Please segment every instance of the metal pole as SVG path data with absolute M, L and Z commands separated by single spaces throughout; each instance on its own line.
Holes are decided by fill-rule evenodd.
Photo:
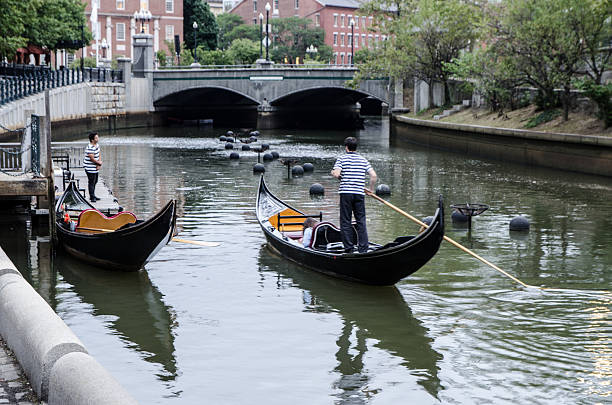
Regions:
M 266 61 L 269 61 L 269 10 L 266 10 Z
M 262 50 L 263 44 L 263 37 L 262 39 L 263 33 L 263 20 L 264 19 L 260 18 L 260 36 L 260 47 L 259 58 L 261 59 L 263 55 L 263 48 Z
M 84 37 L 84 27 L 82 22 L 81 25 L 81 39 L 82 53 L 82 57 L 80 63 L 81 70 L 83 69 L 84 65 L 84 61 L 85 53 L 84 55 L 85 50 Z
M 197 63 L 197 37 L 196 32 L 197 34 L 197 28 L 194 28 L 194 63 Z
M 354 66 L 354 24 L 355 23 L 351 24 L 351 66 Z M 353 19 L 352 21 L 354 21 Z

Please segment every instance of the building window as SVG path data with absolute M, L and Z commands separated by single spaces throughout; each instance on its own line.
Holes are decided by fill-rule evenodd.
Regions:
M 342 14 L 341 17 L 341 27 L 345 27 L 345 15 Z
M 256 12 L 257 12 L 257 0 L 253 0 L 253 11 Z
M 278 10 L 279 8 L 279 0 L 274 0 L 273 5 L 274 3 L 274 10 Z
M 295 9 L 299 9 L 299 0 L 295 0 Z
M 379 35 L 375 35 L 375 42 L 378 43 L 379 41 Z
M 335 63 L 337 66 L 338 62 L 338 54 L 339 53 L 335 52 L 333 54 L 334 65 Z
M 348 45 L 351 46 L 352 42 L 353 39 L 352 34 L 347 34 L 348 38 Z
M 336 46 L 338 45 L 338 33 L 334 32 L 333 35 L 333 45 Z
M 119 41 L 125 41 L 125 23 L 117 23 L 116 26 L 116 40 Z
M 351 54 L 347 54 L 347 63 L 350 64 L 351 64 L 352 56 Z
M 338 25 L 338 14 L 334 14 L 333 17 L 334 27 L 337 27 Z
M 315 26 L 319 27 L 320 25 L 320 14 L 316 14 L 315 17 Z
M 148 10 L 149 8 L 149 0 L 140 0 L 140 8 L 144 10 Z
M 371 46 L 373 42 L 373 36 L 374 35 L 370 34 L 368 36 L 368 46 Z
M 343 33 L 341 33 L 340 37 L 341 39 L 340 46 L 345 46 L 345 34 Z
M 172 25 L 166 25 L 165 31 L 166 31 L 165 39 L 169 41 L 172 41 L 174 37 L 174 26 Z
M 354 47 L 357 48 L 359 47 L 359 35 L 355 35 L 354 42 Z
M 361 17 L 362 27 L 363 28 L 365 29 L 366 27 L 366 18 L 367 17 L 363 16 Z
M 366 36 L 367 35 L 363 34 L 361 36 L 362 43 L 362 47 L 365 47 L 366 45 Z
M 345 63 L 345 54 L 343 53 L 341 53 L 341 64 L 344 65 Z
M 165 1 L 166 7 L 166 12 L 169 13 L 173 13 L 174 11 L 174 0 L 167 0 Z
M 125 8 L 125 0 L 116 0 L 116 9 L 119 10 L 124 10 Z

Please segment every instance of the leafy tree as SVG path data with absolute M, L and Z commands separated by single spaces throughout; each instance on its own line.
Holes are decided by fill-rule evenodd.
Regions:
M 82 29 L 87 44 L 91 41 L 92 35 L 87 27 L 85 13 L 84 15 L 85 4 L 78 0 L 30 0 L 29 3 L 33 10 L 32 16 L 26 19 L 24 25 L 24 32 L 30 43 L 36 45 L 52 50 L 61 49 L 78 49 L 82 47 L 81 41 Z
M 225 35 L 224 40 L 227 41 L 227 45 L 222 49 L 226 49 L 234 40 L 239 39 L 248 39 L 257 43 L 259 43 L 260 38 L 259 25 L 252 25 L 242 24 L 235 27 L 229 32 Z
M 0 0 L 0 56 L 6 57 L 10 60 L 13 59 L 15 52 L 18 48 L 27 45 L 27 40 L 25 35 L 23 22 L 26 20 L 26 16 L 32 12 L 30 4 L 21 0 Z
M 219 48 L 223 49 L 227 49 L 235 37 L 231 40 L 227 40 L 225 36 L 238 26 L 245 24 L 241 17 L 235 14 L 227 13 L 221 13 L 217 18 L 217 22 L 219 29 L 219 37 L 218 44 Z
M 162 66 L 163 67 L 167 65 L 167 57 L 168 57 L 165 51 L 160 49 L 156 53 L 156 58 L 159 64 L 159 66 Z
M 218 50 L 209 50 L 207 51 L 199 47 L 198 48 L 198 61 L 203 65 L 231 65 L 233 62 L 227 51 Z
M 576 86 L 583 91 L 585 95 L 591 99 L 597 104 L 598 108 L 597 117 L 603 120 L 606 128 L 610 127 L 612 124 L 612 83 L 600 84 L 591 79 L 581 80 L 576 82 Z
M 272 27 L 272 32 L 271 36 L 273 43 L 270 50 L 272 59 L 278 62 L 282 62 L 286 58 L 291 63 L 295 63 L 297 57 L 304 61 L 306 53 L 306 48 L 312 45 L 318 48 L 317 59 L 322 60 L 327 60 L 331 59 L 332 51 L 330 46 L 324 44 L 324 30 L 319 27 L 311 27 L 312 20 L 298 17 L 283 18 L 273 19 L 270 23 Z
M 210 10 L 208 3 L 201 0 L 184 0 L 183 17 L 183 30 L 185 47 L 190 50 L 194 50 L 194 34 L 193 21 L 197 22 L 198 27 L 196 33 L 198 47 L 202 46 L 205 50 L 212 50 L 217 48 L 217 38 L 219 30 L 216 19 Z
M 234 64 L 251 64 L 255 62 L 259 56 L 259 44 L 249 39 L 235 39 L 231 44 L 227 52 L 230 59 Z

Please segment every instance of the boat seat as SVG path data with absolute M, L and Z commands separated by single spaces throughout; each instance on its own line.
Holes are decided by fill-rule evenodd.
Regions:
M 284 236 L 285 236 L 292 239 L 297 240 L 303 237 L 303 232 L 301 231 L 285 231 L 287 232 L 282 232 Z
M 341 233 L 340 229 L 333 224 L 329 222 L 321 222 L 314 227 L 313 234 L 313 238 L 310 247 L 314 249 L 321 249 L 326 250 L 328 245 L 335 243 L 342 242 Z M 352 238 L 353 244 L 357 245 L 357 232 L 353 223 L 352 230 L 353 228 Z
M 81 212 L 78 218 L 77 226 L 77 230 L 81 229 L 87 231 L 98 229 L 108 231 L 114 231 L 129 223 L 136 223 L 137 219 L 133 213 L 124 211 L 111 217 L 107 217 L 96 209 L 88 209 Z

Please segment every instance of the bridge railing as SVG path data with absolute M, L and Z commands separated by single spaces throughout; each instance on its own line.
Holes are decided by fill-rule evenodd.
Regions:
M 5 104 L 43 91 L 49 89 L 85 82 L 123 82 L 123 72 L 120 70 L 113 70 L 105 68 L 64 69 L 52 70 L 47 67 L 35 66 L 6 64 L 0 64 L 0 106 Z
M 307 70 L 318 69 L 339 69 L 352 70 L 356 69 L 356 66 L 348 64 L 340 65 L 342 64 L 274 64 L 263 69 L 267 70 L 282 69 L 303 69 Z M 158 67 L 158 70 L 191 70 L 195 69 L 202 70 L 212 70 L 235 69 L 255 69 L 259 67 L 255 64 L 251 64 L 249 65 L 201 65 L 196 67 L 188 66 L 168 66 Z

